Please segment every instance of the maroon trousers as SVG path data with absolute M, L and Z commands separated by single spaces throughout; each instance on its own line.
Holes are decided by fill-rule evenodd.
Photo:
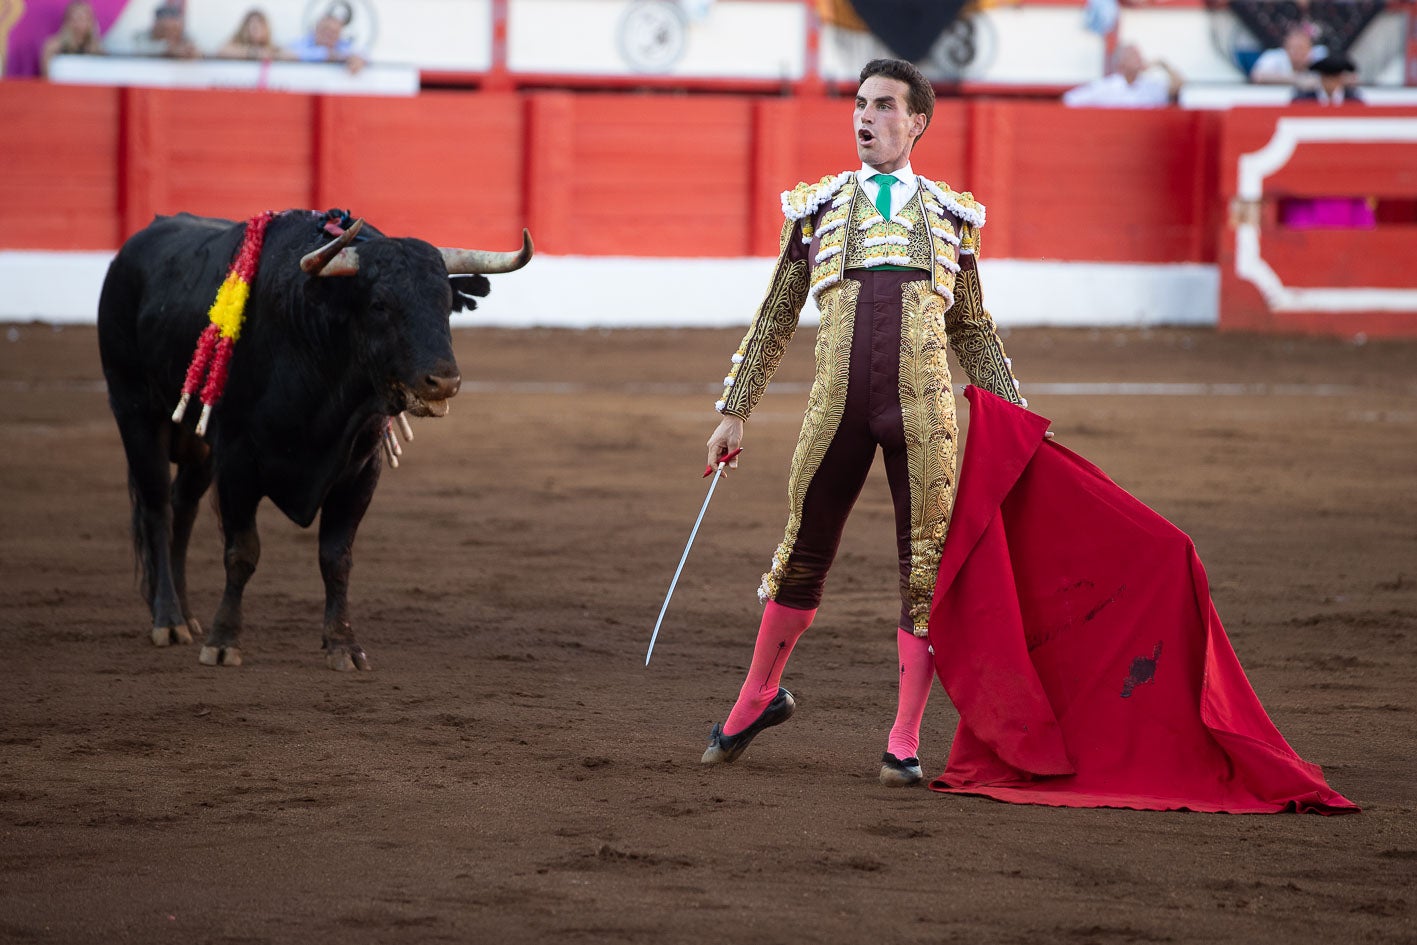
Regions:
M 877 447 L 881 449 L 894 504 L 902 605 L 899 627 L 909 632 L 913 628 L 909 599 L 911 514 L 910 485 L 899 389 L 901 350 L 902 286 L 930 278 L 920 271 L 852 269 L 844 277 L 860 284 L 853 329 L 847 398 L 841 423 L 805 494 L 800 529 L 782 575 L 775 599 L 782 606 L 807 611 L 819 607 L 827 574 L 836 554 L 846 520 L 866 481 Z

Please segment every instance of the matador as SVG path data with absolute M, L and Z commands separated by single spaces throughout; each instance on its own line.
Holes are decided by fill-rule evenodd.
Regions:
M 1023 402 L 992 318 L 983 306 L 976 260 L 986 209 L 970 194 L 913 174 L 909 154 L 933 114 L 934 92 L 917 68 L 901 60 L 879 59 L 864 66 L 852 116 L 861 168 L 800 185 L 781 195 L 785 220 L 769 288 L 737 351 L 716 409 L 724 416 L 708 443 L 710 465 L 742 443 L 743 429 L 781 360 L 809 294 L 820 310 L 815 376 L 789 475 L 787 528 L 757 591 L 765 608 L 747 678 L 726 721 L 713 729 L 703 763 L 733 762 L 760 731 L 788 720 L 796 707 L 792 695 L 779 684 L 790 652 L 815 615 L 846 520 L 880 447 L 895 510 L 902 605 L 896 634 L 901 671 L 897 713 L 882 760 L 881 783 L 901 787 L 922 781 L 918 753 L 920 725 L 934 675 L 926 625 L 955 494 L 957 424 L 947 345 L 975 384 L 1018 404 Z

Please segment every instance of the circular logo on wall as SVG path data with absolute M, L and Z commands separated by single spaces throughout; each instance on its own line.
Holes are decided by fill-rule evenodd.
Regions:
M 372 49 L 378 35 L 378 19 L 371 0 L 308 0 L 302 19 L 303 26 L 307 35 L 322 17 L 329 15 L 340 21 L 343 27 L 341 36 L 352 44 L 355 49 L 367 52 Z
M 680 4 L 674 0 L 633 0 L 622 15 L 617 29 L 617 44 L 623 60 L 634 71 L 644 73 L 664 73 L 683 56 L 687 40 L 687 18 Z

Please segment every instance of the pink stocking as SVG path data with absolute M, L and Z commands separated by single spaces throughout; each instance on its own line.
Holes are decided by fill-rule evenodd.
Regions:
M 888 751 L 901 760 L 916 756 L 919 748 L 919 732 L 926 704 L 935 675 L 928 639 L 918 637 L 908 630 L 898 629 L 897 641 L 899 658 L 899 686 L 897 714 L 888 738 Z
M 785 665 L 795 643 L 813 620 L 816 610 L 797 610 L 768 601 L 758 633 L 751 665 L 736 702 L 723 728 L 724 735 L 737 734 L 752 724 L 776 696 Z

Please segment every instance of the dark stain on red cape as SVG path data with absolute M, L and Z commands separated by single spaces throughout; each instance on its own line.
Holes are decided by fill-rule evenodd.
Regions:
M 959 490 L 929 622 L 937 671 L 962 717 L 945 770 L 930 786 L 937 791 L 986 795 L 1004 801 L 1062 806 L 1249 813 L 1358 811 L 1357 806 L 1328 787 L 1318 766 L 1300 759 L 1273 725 L 1242 670 L 1211 601 L 1207 576 L 1189 537 L 1073 452 L 1043 438 L 1050 421 L 970 386 L 970 425 Z

